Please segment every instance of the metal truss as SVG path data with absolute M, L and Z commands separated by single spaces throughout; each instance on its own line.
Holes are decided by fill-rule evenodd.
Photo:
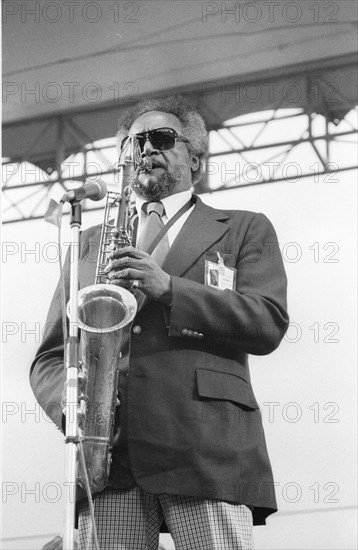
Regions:
M 283 181 L 296 181 L 303 178 L 312 178 L 316 181 L 325 176 L 326 181 L 336 181 L 331 176 L 337 173 L 358 168 L 357 148 L 358 142 L 358 108 L 338 89 L 334 90 L 336 103 L 340 105 L 336 111 L 325 97 L 324 89 L 328 90 L 331 86 L 322 75 L 314 79 L 307 73 L 304 79 L 306 90 L 306 101 L 305 108 L 287 110 L 282 108 L 283 97 L 272 111 L 257 113 L 258 117 L 243 123 L 238 119 L 215 130 L 217 140 L 225 143 L 226 147 L 221 146 L 217 152 L 211 151 L 206 166 L 206 176 L 198 192 L 209 192 L 227 190 L 250 186 L 267 184 Z M 274 139 L 274 125 L 284 121 L 292 122 L 284 134 L 287 139 Z M 342 163 L 342 157 L 337 151 L 336 146 L 343 143 L 347 147 L 352 146 L 351 157 L 354 162 Z M 311 162 L 292 162 L 293 158 L 300 158 L 299 149 L 304 147 Z M 227 162 L 222 163 L 218 160 L 232 157 L 236 158 L 235 169 L 227 170 Z M 288 168 L 294 166 L 299 168 L 294 178 L 288 175 Z M 299 134 L 295 130 L 295 121 L 299 121 L 302 128 Z M 316 102 L 317 88 L 321 98 L 319 107 Z M 246 138 L 247 130 L 254 129 L 250 138 Z M 231 177 L 227 180 L 226 173 L 232 173 Z
M 255 118 L 244 122 L 238 120 L 210 132 L 211 142 L 216 142 L 216 146 L 212 147 L 206 163 L 206 171 L 202 182 L 196 187 L 196 192 L 201 193 L 232 189 L 254 185 L 264 185 L 290 179 L 289 167 L 299 164 L 300 170 L 295 176 L 295 181 L 302 178 L 328 176 L 340 172 L 357 168 L 356 151 L 353 147 L 357 142 L 357 108 L 349 111 L 339 123 L 342 130 L 338 131 L 337 120 L 330 122 L 327 110 L 326 116 L 315 113 L 310 108 L 287 111 L 278 106 L 274 111 L 258 113 Z M 34 160 L 32 181 L 26 182 L 19 174 L 24 159 L 5 160 L 3 164 L 4 183 L 3 188 L 3 202 L 7 203 L 4 209 L 3 223 L 13 223 L 42 218 L 49 202 L 49 195 L 56 185 L 65 191 L 73 187 L 74 182 L 84 182 L 98 173 L 90 169 L 89 155 L 95 155 L 98 164 L 101 168 L 101 175 L 105 180 L 110 190 L 115 190 L 118 169 L 113 159 L 114 143 L 99 147 L 92 143 L 87 135 L 67 116 L 58 116 L 51 122 L 57 125 L 58 138 L 55 165 L 46 163 L 45 159 Z M 71 163 L 71 158 L 66 160 L 66 136 L 69 134 L 77 140 L 81 167 L 80 173 L 68 174 L 66 169 Z M 271 127 L 284 121 L 289 122 L 292 130 L 285 131 L 285 139 L 273 141 Z M 343 143 L 345 148 L 352 147 L 352 157 L 355 162 L 342 164 L 334 147 Z M 310 150 L 310 163 L 305 166 L 291 160 L 300 156 L 299 148 L 305 147 L 305 158 Z M 104 208 L 84 203 L 83 210 L 96 210 Z M 31 149 L 26 156 L 27 162 L 31 162 Z M 297 135 L 298 120 L 301 134 Z M 233 161 L 236 168 L 231 169 Z M 111 149 L 112 159 L 108 155 Z M 231 161 L 231 168 L 227 168 Z
M 345 122 L 346 131 L 335 131 L 334 124 L 325 119 L 325 132 L 313 135 L 312 126 L 318 115 L 302 109 L 299 113 L 281 115 L 279 110 L 275 110 L 270 118 L 226 126 L 214 132 L 228 145 L 227 150 L 223 150 L 210 154 L 207 161 L 206 176 L 204 182 L 200 187 L 200 193 L 235 189 L 243 187 L 273 183 L 286 180 L 293 181 L 304 178 L 313 178 L 316 182 L 321 177 L 358 168 L 356 151 L 353 149 L 352 159 L 356 161 L 349 164 L 342 164 L 337 154 L 332 151 L 335 144 L 358 145 L 358 131 L 357 124 L 351 124 L 352 110 L 340 122 Z M 275 121 L 294 120 L 299 118 L 305 118 L 306 126 L 299 137 L 267 143 L 257 143 L 264 131 L 270 132 L 270 127 Z M 295 156 L 295 150 L 304 145 L 308 145 L 311 153 L 310 162 L 306 163 L 306 167 L 295 162 L 285 162 Z M 245 137 L 245 130 L 253 125 L 261 127 L 249 144 L 244 144 L 241 136 L 234 131 L 239 129 L 241 134 Z M 226 157 L 234 155 L 239 162 L 235 162 L 235 169 L 227 169 L 226 163 L 221 161 Z M 264 159 L 257 162 L 250 159 L 247 154 L 267 153 Z M 288 173 L 288 168 L 297 166 L 298 170 L 293 175 Z M 228 173 L 233 175 L 228 179 L 225 177 Z M 273 149 L 277 151 L 273 154 L 269 154 Z M 335 181 L 327 177 L 326 181 Z M 358 114 L 356 107 L 353 113 Z M 265 166 L 268 173 L 265 177 Z M 237 147 L 232 143 L 236 141 Z M 231 139 L 227 140 L 227 134 Z M 321 149 L 324 142 L 324 150 Z
M 50 196 L 54 187 L 60 187 L 63 193 L 74 187 L 73 182 L 84 182 L 92 176 L 98 176 L 98 170 L 94 172 L 90 170 L 88 159 L 89 154 L 94 153 L 98 159 L 97 166 L 101 166 L 101 175 L 113 175 L 114 181 L 119 169 L 106 157 L 106 150 L 110 146 L 96 147 L 82 129 L 69 117 L 65 115 L 50 120 L 49 125 L 55 125 L 57 133 L 57 144 L 55 158 L 50 160 L 37 156 L 32 159 L 31 148 L 26 152 L 26 158 L 17 158 L 3 161 L 3 179 L 2 194 L 3 202 L 7 203 L 3 211 L 4 216 L 3 223 L 12 223 L 42 218 L 47 208 Z M 68 136 L 75 140 L 77 147 L 77 154 L 68 156 L 66 145 Z M 77 164 L 83 166 L 79 173 L 75 174 L 70 168 Z M 80 157 L 80 161 L 74 161 L 73 156 Z M 91 209 L 85 204 L 83 210 Z

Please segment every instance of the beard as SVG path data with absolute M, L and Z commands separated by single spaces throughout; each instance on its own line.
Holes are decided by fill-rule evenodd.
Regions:
M 149 173 L 139 173 L 132 186 L 134 192 L 140 197 L 148 201 L 158 201 L 168 196 L 172 195 L 188 168 L 186 167 L 178 167 L 173 175 L 165 171 L 158 175 L 153 175 Z M 140 177 L 147 181 L 144 183 L 140 181 Z

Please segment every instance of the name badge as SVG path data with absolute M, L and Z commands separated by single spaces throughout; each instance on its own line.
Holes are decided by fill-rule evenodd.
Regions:
M 218 257 L 218 261 L 217 263 L 205 260 L 205 285 L 213 287 L 222 290 L 227 289 L 231 290 L 235 290 L 236 286 L 236 279 L 237 269 L 225 266 L 224 261 L 222 257 L 218 251 L 217 253 Z

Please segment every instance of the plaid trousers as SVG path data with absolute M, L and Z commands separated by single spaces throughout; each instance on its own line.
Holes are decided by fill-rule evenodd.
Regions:
M 217 500 L 210 500 L 193 497 L 148 493 L 137 487 L 127 490 L 120 490 L 108 488 L 94 497 L 95 516 L 100 550 L 158 550 L 160 526 L 164 518 L 174 542 L 176 550 L 253 550 L 252 522 L 252 514 L 249 508 L 244 505 L 232 504 Z M 79 504 L 79 550 L 94 550 L 93 527 L 91 521 L 87 499 Z

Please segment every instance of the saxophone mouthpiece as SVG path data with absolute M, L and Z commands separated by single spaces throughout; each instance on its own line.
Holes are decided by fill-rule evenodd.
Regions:
M 140 171 L 144 171 L 149 170 L 152 168 L 152 161 L 150 157 L 144 156 L 146 157 L 142 157 L 138 167 Z

